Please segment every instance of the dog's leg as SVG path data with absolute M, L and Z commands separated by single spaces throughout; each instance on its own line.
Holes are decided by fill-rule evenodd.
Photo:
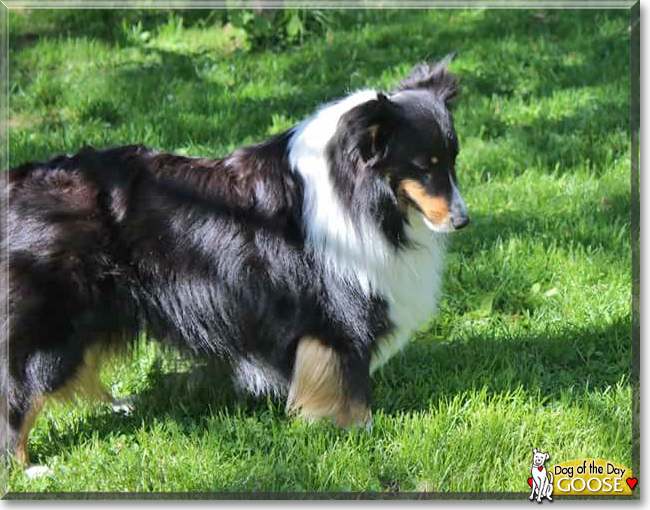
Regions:
M 134 408 L 134 398 L 130 396 L 120 399 L 115 398 L 110 391 L 101 380 L 100 375 L 102 360 L 101 351 L 94 349 L 88 349 L 84 354 L 84 362 L 78 369 L 74 377 L 69 381 L 53 395 L 56 399 L 72 400 L 77 396 L 82 396 L 91 399 L 95 399 L 108 405 L 117 413 L 130 414 Z
M 543 487 L 542 498 L 545 497 L 550 501 L 552 501 L 551 495 L 553 487 L 553 486 L 552 482 L 548 479 L 548 476 L 546 472 L 544 473 L 543 482 Z
M 528 499 L 532 501 L 534 499 L 536 484 L 534 477 L 532 478 L 531 493 Z
M 96 394 L 102 402 L 110 406 L 115 413 L 121 413 L 127 415 L 131 414 L 134 409 L 134 396 L 129 396 L 119 399 L 114 397 L 108 388 L 100 382 L 96 392 Z
M 550 481 L 547 485 L 546 495 L 545 493 L 545 495 L 548 501 L 553 501 L 551 494 L 552 494 L 552 484 Z
M 326 417 L 331 417 L 338 426 L 345 427 L 368 424 L 372 418 L 369 406 L 369 367 L 357 366 L 332 348 L 323 344 L 319 339 L 305 336 L 298 344 L 292 379 L 287 404 L 287 410 L 289 414 L 297 413 L 310 420 Z M 349 383 L 353 376 L 357 377 L 354 387 Z
M 47 474 L 51 471 L 47 466 L 39 465 L 31 465 L 30 461 L 28 445 L 29 436 L 39 413 L 42 409 L 45 399 L 42 397 L 35 397 L 32 401 L 28 410 L 25 413 L 17 412 L 10 413 L 9 427 L 14 429 L 14 456 L 18 464 L 22 465 L 25 469 L 24 473 L 29 478 L 36 478 Z
M 114 412 L 129 415 L 133 412 L 135 407 L 134 403 L 135 399 L 133 396 L 129 396 L 119 399 L 113 398 L 111 405 Z
M 541 503 L 541 500 L 544 495 L 545 489 L 545 481 L 543 476 L 541 481 L 539 485 L 538 486 L 537 498 L 536 498 L 538 503 Z
M 129 396 L 122 398 L 115 398 L 109 389 L 102 382 L 99 377 L 99 372 L 98 370 L 89 376 L 92 380 L 90 388 L 90 393 L 104 403 L 112 407 L 113 412 L 128 415 L 132 413 L 134 409 L 134 396 Z
M 43 399 L 40 397 L 33 399 L 26 412 L 21 412 L 17 410 L 10 412 L 9 426 L 14 432 L 14 455 L 17 462 L 22 465 L 29 465 L 29 458 L 28 443 L 29 435 L 39 413 L 43 406 Z

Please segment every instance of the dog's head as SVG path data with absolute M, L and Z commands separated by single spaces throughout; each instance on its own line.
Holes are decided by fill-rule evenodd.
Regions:
M 381 177 L 382 181 L 391 189 L 397 203 L 407 216 L 409 208 L 421 214 L 426 225 L 432 230 L 438 232 L 450 232 L 463 228 L 469 221 L 465 204 L 458 188 L 455 165 L 459 145 L 448 104 L 458 91 L 458 79 L 447 71 L 448 58 L 433 65 L 420 63 L 399 85 L 396 91 L 390 94 L 378 93 L 377 98 L 364 103 L 352 109 L 341 118 L 341 125 L 345 126 L 346 138 L 344 142 L 348 150 L 356 153 L 365 170 Z
M 533 448 L 533 467 L 536 468 L 543 466 L 544 464 L 550 457 L 548 453 L 544 453 L 540 452 L 535 448 Z

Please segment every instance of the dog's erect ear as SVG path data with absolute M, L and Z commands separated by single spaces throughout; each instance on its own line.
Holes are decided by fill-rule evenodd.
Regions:
M 363 162 L 370 167 L 377 167 L 387 158 L 389 143 L 397 128 L 399 117 L 397 113 L 399 107 L 381 92 L 377 94 L 377 99 L 369 101 L 347 112 L 341 119 L 341 125 L 345 126 L 345 131 L 347 135 L 348 151 L 357 151 Z
M 442 98 L 446 102 L 450 100 L 456 96 L 460 90 L 458 78 L 447 70 L 448 63 L 454 58 L 455 54 L 451 54 L 434 64 L 425 63 L 418 64 L 405 79 L 401 81 L 398 87 L 401 90 L 414 90 L 421 89 L 428 90 Z
M 532 449 L 532 450 L 534 454 L 538 453 L 538 450 L 535 448 Z

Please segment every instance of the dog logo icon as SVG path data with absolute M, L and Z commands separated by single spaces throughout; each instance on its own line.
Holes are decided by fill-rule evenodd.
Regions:
M 529 497 L 531 501 L 536 497 L 537 502 L 541 503 L 542 498 L 546 497 L 548 501 L 552 501 L 553 485 L 553 473 L 546 470 L 545 463 L 550 457 L 548 453 L 538 452 L 537 448 L 533 448 L 533 459 L 531 471 L 531 477 L 528 481 L 531 486 L 531 493 Z M 549 481 L 548 475 L 550 475 L 550 479 Z

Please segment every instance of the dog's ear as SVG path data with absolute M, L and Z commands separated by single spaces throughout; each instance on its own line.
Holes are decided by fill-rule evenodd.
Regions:
M 447 70 L 448 64 L 455 56 L 455 54 L 450 54 L 436 63 L 432 64 L 424 62 L 416 65 L 409 75 L 405 79 L 401 81 L 398 87 L 399 90 L 414 90 L 421 89 L 428 90 L 437 95 L 446 102 L 450 101 L 459 93 L 460 89 L 458 78 Z
M 545 459 L 548 460 L 550 459 L 550 455 L 547 453 L 545 453 Z
M 534 454 L 538 453 L 538 450 L 535 448 L 532 449 L 532 450 Z
M 346 113 L 341 119 L 340 124 L 345 127 L 344 131 L 347 135 L 347 142 L 348 152 L 357 151 L 363 163 L 372 168 L 378 168 L 388 156 L 390 142 L 394 135 L 399 123 L 398 106 L 389 99 L 385 94 L 380 92 L 375 99 L 362 104 Z

